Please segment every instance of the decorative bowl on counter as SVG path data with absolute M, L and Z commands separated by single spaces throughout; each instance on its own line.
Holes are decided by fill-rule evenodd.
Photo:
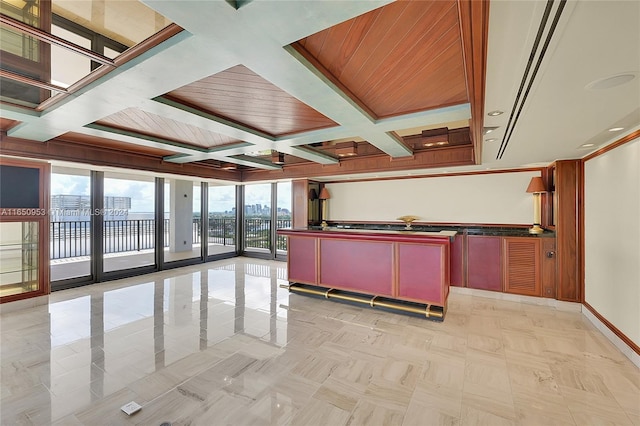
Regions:
M 405 229 L 411 229 L 412 222 L 417 220 L 420 219 L 418 216 L 409 215 L 405 215 L 405 216 L 398 217 L 397 220 L 399 220 L 405 223 Z

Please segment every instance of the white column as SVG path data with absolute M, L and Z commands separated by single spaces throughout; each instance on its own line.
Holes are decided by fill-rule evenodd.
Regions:
M 178 252 L 191 251 L 193 244 L 193 182 L 173 179 L 170 182 L 170 252 Z

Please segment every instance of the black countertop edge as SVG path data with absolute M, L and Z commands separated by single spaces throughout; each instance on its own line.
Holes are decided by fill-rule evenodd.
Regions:
M 441 226 L 419 225 L 413 225 L 410 230 L 421 232 L 438 232 L 442 230 L 449 231 L 455 231 L 459 234 L 490 236 L 507 236 L 543 238 L 548 237 L 555 237 L 555 231 L 545 230 L 543 234 L 529 234 L 528 228 L 514 227 L 493 227 L 471 226 L 467 227 L 461 226 Z M 345 223 L 333 224 L 329 221 L 329 227 L 337 229 L 355 229 L 382 230 L 390 230 L 399 231 L 405 229 L 405 226 L 401 224 L 373 224 L 351 223 Z M 309 229 L 323 229 L 319 226 L 309 226 Z

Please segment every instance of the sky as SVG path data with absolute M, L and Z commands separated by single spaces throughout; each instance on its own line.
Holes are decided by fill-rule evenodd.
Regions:
M 131 212 L 153 212 L 154 200 L 154 182 L 123 179 L 105 178 L 104 186 L 105 196 L 118 196 L 131 197 Z M 51 195 L 90 195 L 90 177 L 55 173 L 51 174 Z M 209 186 L 209 210 L 217 212 L 224 211 L 231 211 L 235 206 L 235 185 L 227 186 Z M 245 185 L 245 204 L 250 205 L 260 204 L 269 206 L 271 198 L 270 192 L 271 184 L 257 184 Z M 286 208 L 291 210 L 291 182 L 278 183 L 278 207 Z M 199 211 L 200 199 L 199 183 L 194 193 L 194 211 Z M 165 211 L 168 211 L 169 203 L 167 198 L 165 202 Z M 167 180 L 165 180 L 165 188 L 168 188 Z

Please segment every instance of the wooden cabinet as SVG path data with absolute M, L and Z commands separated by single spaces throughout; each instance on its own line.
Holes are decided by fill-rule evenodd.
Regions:
M 467 238 L 467 287 L 471 288 L 496 291 L 502 291 L 502 286 L 501 237 L 494 236 L 469 235 Z
M 504 292 L 511 293 L 534 296 L 542 296 L 541 273 L 541 239 L 530 237 L 505 237 L 503 241 L 503 254 L 504 266 L 503 270 L 504 276 Z
M 556 297 L 556 282 L 555 238 L 482 236 L 478 235 L 468 235 L 466 242 L 466 286 L 470 288 L 503 292 L 522 295 Z M 454 274 L 453 251 L 452 245 L 452 285 L 455 285 L 453 279 Z
M 0 157 L 0 191 L 2 195 L 0 202 L 0 303 L 44 295 L 50 292 L 49 277 L 49 184 L 50 166 L 46 163 L 25 161 Z

